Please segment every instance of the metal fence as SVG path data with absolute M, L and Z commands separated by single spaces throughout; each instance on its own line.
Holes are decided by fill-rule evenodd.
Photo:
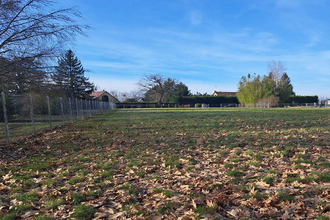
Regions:
M 84 99 L 71 98 L 53 97 L 38 95 L 26 95 L 6 96 L 2 91 L 0 99 L 0 143 L 5 142 L 9 143 L 23 136 L 33 134 L 42 129 L 55 126 L 74 121 L 110 110 L 115 109 L 116 105 L 115 103 Z
M 294 107 L 330 107 L 330 106 L 325 105 L 321 105 L 317 103 L 294 103 L 272 104 L 267 103 L 247 104 L 228 103 L 224 103 L 214 104 L 216 103 L 210 104 L 199 103 L 195 104 L 185 104 L 165 103 L 161 104 L 151 103 L 116 103 L 117 108 L 129 109 L 132 108 L 207 108 L 211 107 L 224 108 L 232 107 L 241 108 L 273 108 Z

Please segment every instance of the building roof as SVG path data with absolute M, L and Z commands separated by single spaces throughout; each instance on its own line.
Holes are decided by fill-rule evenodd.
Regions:
M 107 92 L 103 90 L 104 91 L 96 91 L 91 93 L 90 96 L 94 98 L 97 98 L 101 96 L 105 93 L 107 93 Z
M 236 92 L 220 92 L 214 91 L 213 94 L 213 96 L 236 96 Z

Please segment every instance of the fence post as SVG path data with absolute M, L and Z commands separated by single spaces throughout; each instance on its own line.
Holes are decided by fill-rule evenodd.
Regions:
M 33 103 L 32 96 L 33 95 L 29 94 L 30 106 L 31 122 L 32 120 L 33 132 L 35 136 L 36 133 L 35 127 L 34 116 Z
M 75 121 L 73 119 L 72 106 L 71 98 L 69 96 L 69 104 L 70 118 L 71 122 Z
M 60 103 L 62 118 L 63 123 L 64 121 L 64 114 L 63 103 L 63 99 L 64 98 L 60 97 Z
M 51 121 L 51 116 L 50 101 L 49 96 L 47 96 L 47 102 L 48 110 L 48 114 L 49 126 L 51 127 L 52 126 Z
M 77 121 L 79 119 L 79 115 L 78 106 L 78 100 L 79 99 L 75 98 L 76 105 L 76 109 Z
M 92 116 L 92 100 L 88 100 L 89 106 L 89 116 Z
M 9 129 L 8 122 L 7 111 L 6 104 L 5 93 L 3 92 L 1 92 L 2 97 L 3 111 L 5 123 L 6 134 L 7 140 L 7 144 L 11 143 L 10 142 Z
M 84 100 L 80 99 L 81 113 L 82 118 L 84 118 L 84 110 L 83 101 Z

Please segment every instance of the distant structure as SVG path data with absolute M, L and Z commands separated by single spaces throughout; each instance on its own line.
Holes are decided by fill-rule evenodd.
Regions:
M 330 108 L 330 99 L 327 99 L 325 103 L 325 107 L 326 107 Z
M 90 97 L 94 100 L 104 101 L 107 102 L 111 102 L 115 103 L 119 101 L 118 100 L 106 91 L 104 90 L 102 91 L 96 91 L 89 94 Z
M 213 96 L 236 96 L 236 92 L 220 92 L 214 91 L 212 95 Z

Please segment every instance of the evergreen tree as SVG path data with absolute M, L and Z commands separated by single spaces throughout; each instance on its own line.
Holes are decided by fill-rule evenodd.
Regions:
M 40 62 L 33 58 L 26 58 L 22 59 L 16 57 L 12 60 L 7 59 L 0 56 L 0 91 L 2 91 L 13 94 L 21 94 L 35 92 L 42 92 L 42 90 L 46 88 L 47 84 L 48 76 L 47 72 L 44 71 Z
M 94 85 L 90 82 L 88 78 L 84 76 L 85 71 L 82 65 L 80 60 L 76 57 L 72 50 L 68 50 L 58 61 L 58 66 L 55 67 L 55 73 L 51 76 L 56 86 L 69 97 L 77 97 L 87 91 L 94 91 Z
M 293 91 L 293 86 L 291 84 L 290 79 L 287 74 L 288 73 L 283 73 L 279 81 L 277 90 L 279 98 L 280 98 L 280 102 L 284 103 L 289 100 L 290 96 L 296 94 Z

